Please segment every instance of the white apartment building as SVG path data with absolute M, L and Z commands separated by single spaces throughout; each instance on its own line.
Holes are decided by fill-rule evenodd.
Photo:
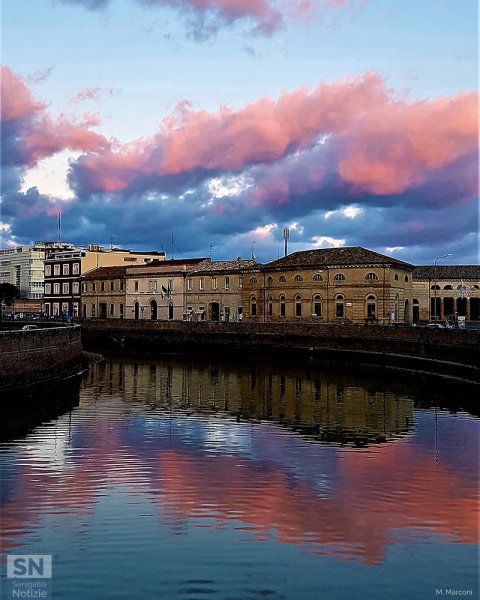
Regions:
M 28 299 L 39 299 L 43 298 L 44 292 L 44 262 L 46 258 L 50 253 L 58 251 L 72 249 L 74 245 L 61 242 L 36 242 L 30 246 L 20 246 L 4 249 L 0 249 L 0 283 L 10 283 L 16 286 L 19 290 L 21 298 Z

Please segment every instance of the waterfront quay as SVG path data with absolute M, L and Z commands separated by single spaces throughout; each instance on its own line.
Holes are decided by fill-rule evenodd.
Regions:
M 480 382 L 480 330 L 454 330 L 372 325 L 299 323 L 195 322 L 92 320 L 84 320 L 81 327 L 83 344 L 88 348 L 120 351 L 125 349 L 153 351 L 157 353 L 168 352 L 200 352 L 206 349 L 224 352 L 240 351 L 279 352 L 300 354 L 307 353 L 322 357 L 388 367 L 431 372 Z

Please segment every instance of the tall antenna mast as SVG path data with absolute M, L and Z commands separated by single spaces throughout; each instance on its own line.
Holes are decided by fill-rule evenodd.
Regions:
M 59 211 L 58 214 L 58 242 L 61 242 L 61 211 Z
M 173 261 L 174 255 L 174 234 L 172 231 L 171 240 L 171 258 Z
M 288 244 L 289 234 L 289 230 L 288 228 L 284 228 L 283 232 L 284 242 L 284 256 L 287 256 L 288 252 Z

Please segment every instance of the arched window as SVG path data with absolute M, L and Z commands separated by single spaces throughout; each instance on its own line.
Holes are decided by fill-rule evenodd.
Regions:
M 313 276 L 313 281 L 318 282 L 324 281 L 323 280 L 323 278 L 321 274 L 319 273 L 318 273 Z
M 443 289 L 446 290 L 453 290 L 453 286 L 451 285 L 445 285 Z
M 396 281 L 400 280 L 399 279 L 397 272 L 394 276 L 394 280 Z
M 273 315 L 273 299 L 271 295 L 268 295 L 267 300 L 267 313 L 269 317 L 272 317 Z
M 318 294 L 316 294 L 313 299 L 313 315 L 320 317 L 322 316 L 322 309 L 321 296 Z
M 279 300 L 279 312 L 281 317 L 285 317 L 287 315 L 286 314 L 285 295 L 280 295 Z
M 267 284 L 269 285 L 273 284 L 273 277 L 269 276 L 267 280 Z
M 297 282 L 301 282 L 303 281 L 303 277 L 301 275 L 297 275 L 294 277 L 294 281 Z
M 432 285 L 430 289 L 433 290 L 439 290 L 441 289 L 439 285 Z
M 279 281 L 281 283 L 286 283 L 286 277 L 284 276 L 280 276 Z
M 407 274 L 405 277 L 405 282 L 408 282 L 409 280 L 409 278 Z
M 298 293 L 295 297 L 294 301 L 295 307 L 295 316 L 300 317 L 302 316 L 302 300 L 300 295 Z
M 366 299 L 366 317 L 369 319 L 376 319 L 376 299 L 375 295 L 371 294 L 369 294 Z
M 473 286 L 472 284 L 472 289 L 478 290 L 479 289 L 480 289 L 479 285 L 475 284 Z
M 344 301 L 345 299 L 343 294 L 337 294 L 335 298 L 335 310 L 336 318 L 344 318 L 345 311 L 344 308 Z
M 334 280 L 337 281 L 344 281 L 346 279 L 345 275 L 341 273 L 338 273 L 334 276 Z
M 256 277 L 251 277 L 250 280 L 250 284 L 257 284 L 258 282 Z
M 257 309 L 256 296 L 252 295 L 250 299 L 250 308 L 251 316 L 256 316 L 257 314 Z
M 378 278 L 377 274 L 373 272 L 366 273 L 365 280 L 371 281 L 372 280 L 378 280 Z

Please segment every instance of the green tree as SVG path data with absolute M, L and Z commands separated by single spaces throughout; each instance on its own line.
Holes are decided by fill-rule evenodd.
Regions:
M 10 283 L 0 283 L 0 330 L 2 325 L 2 313 L 4 304 L 8 306 L 12 305 L 15 299 L 19 297 L 19 292 L 18 288 L 14 285 Z

